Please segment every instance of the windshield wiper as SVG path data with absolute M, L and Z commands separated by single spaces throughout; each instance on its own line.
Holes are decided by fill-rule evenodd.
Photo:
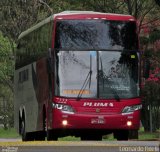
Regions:
M 114 90 L 111 86 L 111 84 L 107 76 L 103 70 L 103 65 L 101 57 L 100 56 L 101 69 L 99 71 L 99 77 L 102 78 L 103 84 L 103 91 L 104 89 L 104 80 L 106 80 L 107 84 L 111 90 L 113 94 L 115 99 L 118 101 L 120 101 L 120 98 L 118 94 L 115 89 Z
M 82 95 L 88 84 L 89 84 L 89 91 L 90 89 L 91 84 L 92 72 L 92 57 L 90 54 L 90 69 L 84 82 L 78 94 L 77 99 L 78 101 L 80 99 Z

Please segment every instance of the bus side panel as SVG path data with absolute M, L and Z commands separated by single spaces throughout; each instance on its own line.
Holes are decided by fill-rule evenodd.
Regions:
M 18 131 L 19 129 L 19 113 L 21 118 L 22 118 L 22 115 L 25 115 L 25 119 L 26 125 L 25 123 L 26 132 L 31 132 L 36 130 L 36 123 L 38 112 L 38 106 L 35 93 L 33 87 L 32 77 L 33 69 L 36 69 L 36 63 L 35 63 L 28 65 L 15 71 L 15 83 L 14 81 L 15 87 L 15 97 L 14 101 L 15 113 L 15 126 Z
M 48 81 L 47 67 L 46 58 L 39 60 L 37 63 L 35 62 L 22 68 L 15 71 L 15 97 L 14 102 L 15 112 L 14 116 L 15 120 L 15 127 L 18 132 L 19 128 L 19 114 L 21 118 L 23 113 L 25 114 L 26 128 L 26 132 L 30 132 L 39 131 L 43 130 L 43 106 L 44 104 L 45 106 L 48 101 L 49 94 Z
M 36 80 L 33 81 L 34 88 L 34 92 L 35 92 L 38 104 L 38 111 L 37 126 L 37 130 L 43 130 L 43 123 L 44 113 L 45 111 L 46 113 L 46 108 L 48 103 L 49 97 L 49 85 L 48 74 L 47 65 L 48 67 L 47 63 L 46 58 L 39 60 L 36 64 Z M 46 115 L 46 114 L 45 112 L 45 117 Z

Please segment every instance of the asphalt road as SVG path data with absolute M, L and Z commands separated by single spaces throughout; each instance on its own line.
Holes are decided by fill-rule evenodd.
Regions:
M 39 141 L 33 142 L 22 142 L 18 140 L 16 141 L 11 141 L 7 140 L 9 141 L 0 141 L 0 152 L 159 152 L 160 150 L 159 145 L 160 145 L 159 141 L 98 141 L 100 142 L 92 141 L 85 141 L 87 142 L 81 141 L 56 141 L 47 142 L 49 141 L 41 142 L 37 142 Z

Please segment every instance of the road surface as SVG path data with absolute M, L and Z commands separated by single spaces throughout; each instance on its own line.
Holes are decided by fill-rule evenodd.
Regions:
M 0 152 L 158 152 L 160 151 L 159 147 L 160 143 L 159 141 L 84 141 L 51 141 L 49 142 L 47 141 L 21 142 L 20 139 L 0 139 Z

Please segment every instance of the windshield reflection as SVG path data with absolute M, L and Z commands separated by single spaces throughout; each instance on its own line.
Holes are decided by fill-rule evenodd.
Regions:
M 83 95 L 83 97 L 87 98 L 89 97 L 96 98 L 97 94 L 97 77 L 96 79 L 97 73 L 97 58 L 96 56 L 92 56 L 92 63 L 91 60 L 90 56 L 91 56 L 89 51 L 58 51 L 56 54 L 56 95 L 70 97 L 77 97 L 79 93 Z M 84 88 L 83 90 L 83 85 L 87 85 Z M 93 65 L 91 70 L 91 64 Z M 85 82 L 86 80 L 86 84 L 84 84 Z M 79 92 L 82 91 L 82 93 Z
M 119 50 L 137 50 L 138 46 L 138 40 L 136 30 L 136 23 L 132 21 L 118 21 L 98 20 L 61 20 L 56 22 L 56 35 L 55 48 L 66 50 L 68 49 L 71 50 L 79 50 L 94 49 L 92 50 L 98 49 Z
M 99 58 L 100 58 L 99 62 L 100 67 L 99 70 L 104 74 L 100 76 L 99 79 L 99 97 L 102 98 L 113 98 L 113 94 L 117 99 L 118 97 L 123 98 L 132 98 L 138 96 L 138 57 L 136 53 L 130 52 L 100 52 Z
M 77 98 L 77 97 L 84 98 L 93 98 L 112 99 L 116 99 L 117 101 L 121 98 L 133 98 L 139 96 L 138 73 L 138 54 L 135 52 L 122 52 L 114 51 L 116 52 L 110 51 L 58 51 L 57 49 L 56 54 L 56 72 L 55 70 L 56 76 L 55 87 L 56 89 L 55 94 L 58 96 L 70 97 Z

